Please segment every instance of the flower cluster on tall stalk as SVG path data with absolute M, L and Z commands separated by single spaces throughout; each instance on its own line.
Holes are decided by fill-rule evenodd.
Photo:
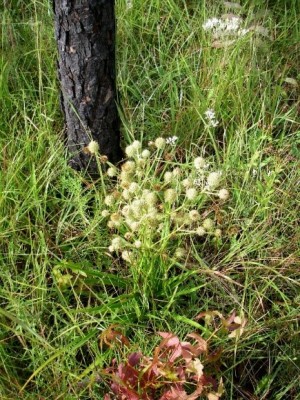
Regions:
M 222 234 L 221 228 L 217 226 L 213 217 L 209 219 L 206 215 L 207 207 L 216 201 L 223 204 L 229 197 L 229 191 L 222 186 L 223 176 L 222 171 L 214 169 L 208 161 L 201 156 L 194 156 L 190 153 L 186 152 L 184 163 L 176 157 L 176 148 L 166 139 L 159 137 L 154 142 L 150 142 L 147 148 L 143 148 L 141 142 L 136 140 L 129 145 L 125 151 L 128 158 L 122 165 L 120 169 L 111 165 L 107 170 L 107 176 L 116 180 L 116 184 L 111 192 L 107 194 L 104 200 L 106 207 L 102 212 L 102 216 L 107 219 L 107 225 L 111 231 L 112 237 L 109 247 L 111 253 L 117 253 L 127 263 L 131 264 L 138 260 L 144 252 L 156 253 L 163 251 L 169 258 L 184 259 L 188 251 L 188 243 L 186 239 L 191 237 L 220 238 Z
M 267 28 L 262 25 L 261 22 L 254 21 L 250 23 L 244 16 L 242 13 L 242 7 L 237 3 L 224 2 L 231 8 L 235 8 L 236 14 L 230 13 L 226 13 L 219 17 L 213 17 L 206 20 L 202 25 L 203 30 L 213 39 L 212 46 L 216 48 L 225 47 L 234 43 L 241 38 L 246 37 L 252 38 L 258 37 L 267 38 L 271 40 L 273 39 L 272 35 Z M 236 5 L 236 7 L 232 6 Z

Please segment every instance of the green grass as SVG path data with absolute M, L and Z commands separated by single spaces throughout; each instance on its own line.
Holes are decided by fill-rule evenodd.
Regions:
M 27 1 L 8 0 L 1 7 L 0 98 L 1 115 L 0 124 L 1 161 L 0 193 L 0 399 L 102 399 L 108 387 L 99 381 L 87 387 L 78 383 L 107 367 L 114 357 L 121 358 L 120 352 L 99 347 L 99 337 L 112 323 L 119 323 L 135 348 L 150 355 L 158 340 L 155 333 L 160 330 L 174 332 L 183 339 L 186 333 L 197 330 L 208 340 L 214 327 L 199 324 L 194 318 L 201 312 L 217 310 L 227 317 L 234 310 L 247 319 L 245 331 L 238 341 L 218 332 L 211 340 L 212 346 L 224 348 L 217 374 L 225 383 L 224 399 L 299 399 L 299 267 L 300 263 L 299 192 L 300 172 L 299 87 L 299 3 L 295 0 L 271 2 L 268 6 L 259 1 L 243 1 L 242 14 L 246 21 L 269 29 L 271 38 L 252 33 L 226 48 L 212 48 L 210 34 L 202 31 L 204 20 L 225 13 L 221 2 L 178 1 L 134 0 L 132 9 L 127 9 L 125 1 L 117 1 L 118 33 L 118 87 L 120 92 L 124 147 L 136 138 L 146 143 L 160 136 L 178 136 L 178 153 L 187 151 L 190 156 L 203 155 L 224 172 L 225 183 L 231 196 L 223 207 L 215 201 L 206 210 L 216 219 L 223 232 L 222 241 L 192 242 L 184 245 L 193 254 L 170 271 L 167 259 L 176 248 L 161 241 L 156 254 L 166 252 L 167 258 L 144 253 L 132 268 L 120 262 L 107 251 L 112 236 L 103 217 L 105 191 L 111 191 L 112 185 L 105 177 L 105 188 L 98 182 L 87 186 L 84 177 L 69 169 L 62 139 L 63 123 L 59 108 L 59 94 L 56 79 L 56 55 L 51 8 L 47 1 Z M 203 112 L 213 107 L 220 125 L 213 129 L 207 126 Z M 59 285 L 53 271 L 57 270 L 71 281 L 71 285 Z M 158 270 L 168 272 L 164 280 Z M 297 85 L 285 78 L 296 79 Z M 141 276 L 145 286 L 139 286 Z

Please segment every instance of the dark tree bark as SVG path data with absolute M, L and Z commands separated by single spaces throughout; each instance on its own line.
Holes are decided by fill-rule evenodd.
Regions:
M 61 104 L 66 123 L 67 139 L 67 145 L 71 155 L 70 165 L 78 170 L 87 168 L 90 174 L 96 173 L 97 169 L 95 158 L 83 150 L 91 140 L 96 140 L 100 147 L 100 153 L 107 155 L 110 162 L 115 163 L 121 160 L 122 156 L 120 145 L 120 124 L 117 110 L 116 99 L 115 70 L 115 27 L 114 0 L 53 0 L 55 19 L 55 32 L 58 48 L 58 74 L 61 85 Z

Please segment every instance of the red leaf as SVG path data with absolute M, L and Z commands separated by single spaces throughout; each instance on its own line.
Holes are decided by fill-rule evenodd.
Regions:
M 171 347 L 179 344 L 179 338 L 175 335 L 171 333 L 165 332 L 159 332 L 159 335 L 163 337 L 165 339 L 161 342 L 160 346 L 161 348 L 166 347 Z
M 195 354 L 196 356 L 194 348 L 189 342 L 181 342 L 182 352 L 182 357 L 188 364 L 192 359 Z
M 199 334 L 195 333 L 191 333 L 186 336 L 195 339 L 197 342 L 197 346 L 194 347 L 196 353 L 193 354 L 196 356 L 197 356 L 202 353 L 207 351 L 208 348 L 207 343 Z
M 175 385 L 170 388 L 170 389 L 163 393 L 159 400 L 186 400 L 187 398 L 187 394 L 185 390 L 180 386 L 182 385 Z
M 124 385 L 128 385 L 128 384 L 132 387 L 136 387 L 138 383 L 139 375 L 138 371 L 129 365 L 120 364 L 118 367 L 118 371 L 116 377 L 120 379 L 124 384 Z
M 137 392 L 126 387 L 123 387 L 114 383 L 111 386 L 111 388 L 114 392 L 117 396 L 118 395 L 117 399 L 123 400 L 141 400 L 140 397 Z
M 140 353 L 135 352 L 130 355 L 129 354 L 128 360 L 128 364 L 132 367 L 134 367 L 139 363 L 142 356 L 142 354 Z
M 169 362 L 172 363 L 178 358 L 182 355 L 182 349 L 179 343 L 175 348 L 174 350 L 169 357 Z
M 185 399 L 187 400 L 197 400 L 202 393 L 203 391 L 203 386 L 199 384 L 197 387 L 197 389 L 191 394 Z

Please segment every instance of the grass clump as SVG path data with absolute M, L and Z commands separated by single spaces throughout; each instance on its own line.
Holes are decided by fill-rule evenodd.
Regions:
M 228 189 L 221 188 L 222 172 L 213 170 L 213 165 L 200 156 L 194 157 L 188 150 L 184 154 L 169 143 L 170 139 L 159 138 L 149 144 L 149 149 L 143 149 L 141 143 L 137 140 L 125 148 L 125 152 L 130 158 L 123 163 L 120 170 L 112 166 L 107 170 L 107 174 L 117 180 L 111 192 L 107 193 L 104 202 L 107 208 L 102 211 L 102 216 L 108 219 L 107 225 L 110 230 L 112 238 L 108 248 L 111 253 L 120 257 L 125 263 L 124 273 L 133 279 L 133 291 L 142 293 L 147 304 L 150 300 L 157 309 L 159 301 L 170 303 L 174 291 L 176 275 L 180 275 L 181 285 L 185 284 L 182 278 L 183 274 L 189 276 L 187 265 L 192 263 L 193 251 L 201 258 L 201 248 L 210 240 L 221 242 L 221 226 L 216 223 L 214 214 L 207 211 L 211 203 L 222 205 L 229 197 Z M 167 286 L 172 281 L 171 287 Z

